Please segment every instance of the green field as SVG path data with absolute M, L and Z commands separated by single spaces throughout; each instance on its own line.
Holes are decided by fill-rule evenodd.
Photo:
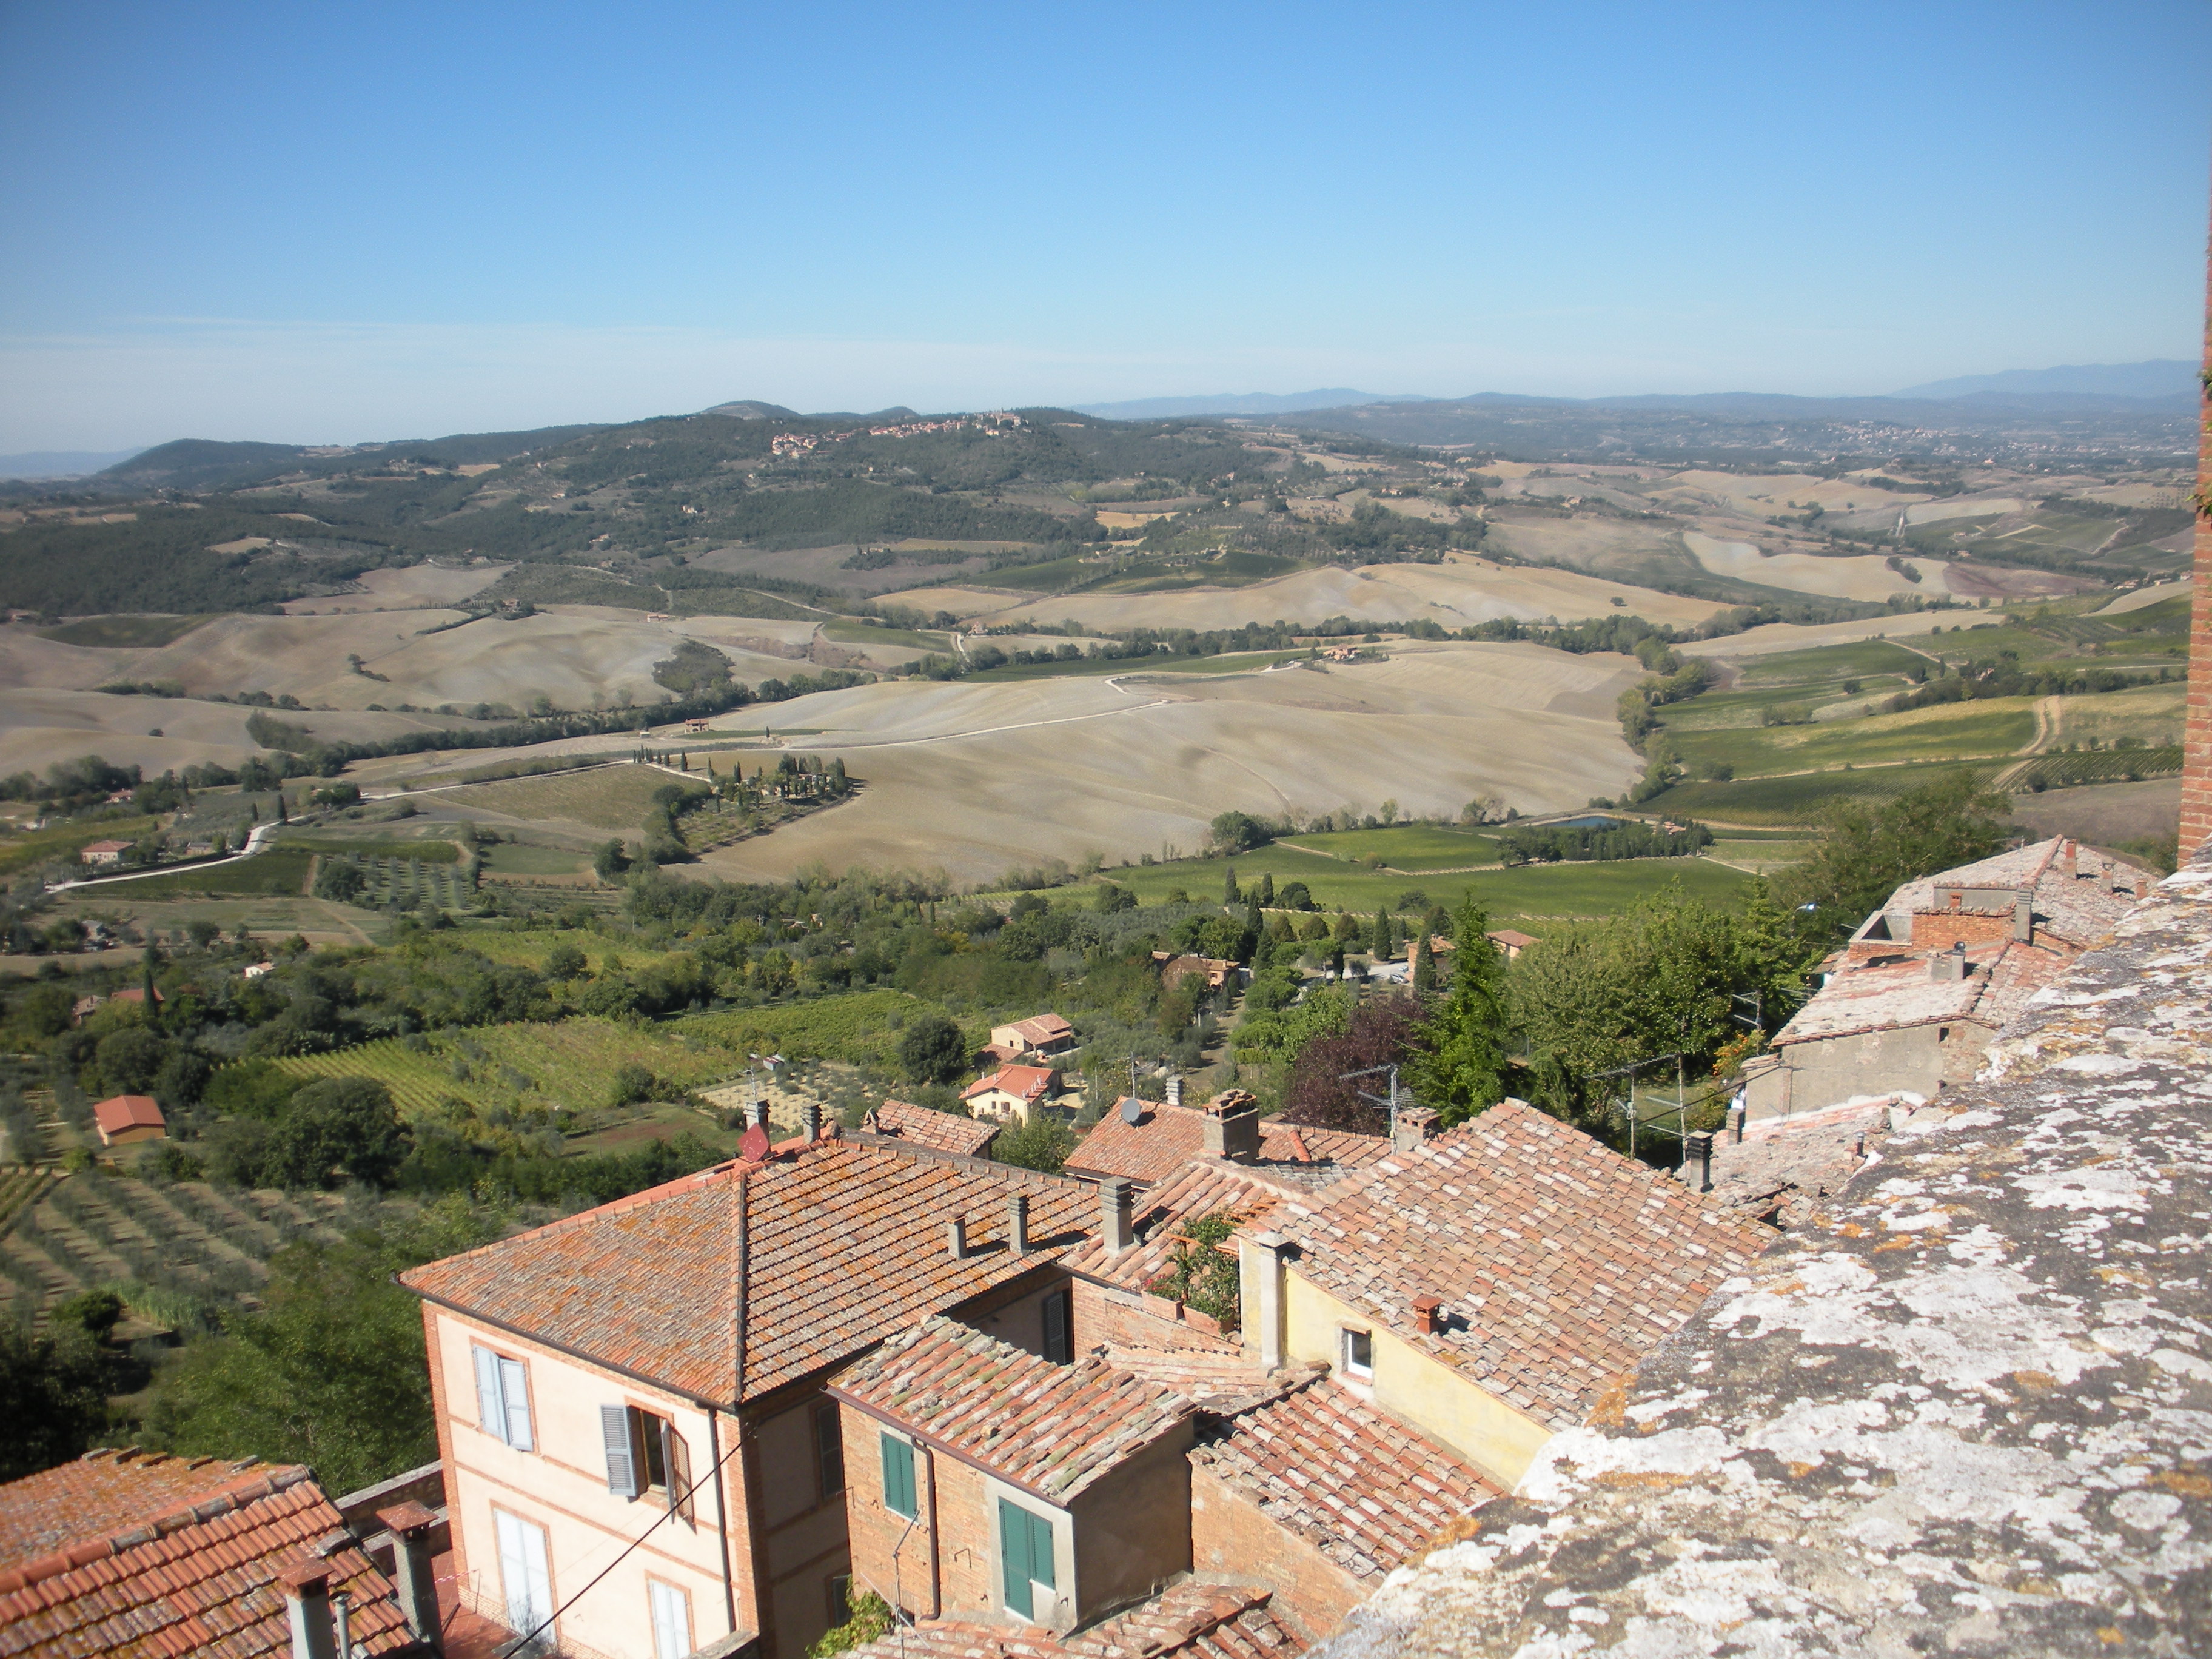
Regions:
M 677 952 L 651 949 L 634 940 L 612 940 L 601 934 L 581 929 L 541 928 L 513 932 L 502 927 L 471 927 L 458 935 L 469 948 L 495 962 L 520 964 L 542 971 L 552 950 L 565 943 L 585 957 L 588 971 L 595 975 L 605 972 L 610 957 L 618 959 L 621 971 L 634 973 L 653 969 Z
M 445 793 L 453 804 L 492 811 L 529 821 L 559 820 L 609 831 L 635 830 L 642 824 L 656 790 L 681 780 L 655 768 L 624 763 L 568 775 L 477 784 Z
M 837 621 L 823 623 L 820 631 L 822 637 L 837 643 L 864 646 L 872 644 L 949 653 L 954 649 L 949 634 L 869 625 L 855 622 Z
M 241 860 L 150 877 L 118 885 L 128 888 L 133 899 L 222 894 L 240 896 L 296 896 L 303 892 L 314 854 L 303 848 L 280 845 Z
M 1499 858 L 1494 839 L 1475 832 L 1430 824 L 1409 824 L 1387 828 L 1303 835 L 1285 838 L 1279 845 L 1315 851 L 1344 861 L 1377 859 L 1389 867 L 1412 873 L 1496 865 Z
M 1692 895 L 1723 903 L 1740 898 L 1748 880 L 1742 873 L 1695 857 L 1528 866 L 1449 875 L 1376 872 L 1277 845 L 1227 860 L 1212 859 L 1110 870 L 1106 878 L 1133 890 L 1142 903 L 1163 903 L 1178 889 L 1201 903 L 1221 900 L 1226 864 L 1234 863 L 1239 882 L 1247 891 L 1263 872 L 1273 873 L 1279 891 L 1288 880 L 1304 881 L 1320 908 L 1371 915 L 1379 906 L 1396 912 L 1434 903 L 1453 908 L 1470 892 L 1498 919 L 1613 915 L 1678 878 Z M 1057 902 L 1090 903 L 1088 887 L 1049 895 Z
M 884 988 L 729 1012 L 687 1015 L 663 1027 L 724 1047 L 738 1054 L 777 1052 L 793 1060 L 831 1060 L 859 1065 L 890 1063 L 905 1024 L 918 1013 L 938 1010 L 905 993 Z M 979 1030 L 969 1034 L 979 1043 L 986 1034 Z
M 453 864 L 460 861 L 460 849 L 451 841 L 425 837 L 420 840 L 351 839 L 321 833 L 301 836 L 280 834 L 276 844 L 283 848 L 300 848 L 313 853 L 381 859 L 413 860 L 427 864 Z
M 1800 825 L 1811 823 L 1822 808 L 1842 798 L 1886 799 L 1936 780 L 1966 770 L 1987 780 L 2002 766 L 2002 761 L 1968 766 L 1936 763 L 1811 773 L 1799 775 L 1717 782 L 1698 781 L 1679 785 L 1645 805 L 1646 808 L 1711 822 L 1771 825 Z
M 1018 680 L 1060 677 L 1182 673 L 1218 674 L 1260 671 L 1281 661 L 1304 659 L 1310 652 L 1301 648 L 1267 652 L 1231 653 L 1211 657 L 1183 658 L 1163 656 L 1113 659 L 1100 658 L 1025 665 L 1008 665 L 964 677 L 975 681 Z
M 480 849 L 480 862 L 484 870 L 514 876 L 574 875 L 590 868 L 590 860 L 581 854 L 556 848 L 514 843 L 502 842 Z
M 1908 761 L 1939 761 L 2009 757 L 2025 747 L 2036 734 L 2033 698 L 1987 699 L 1808 725 L 1668 731 L 1674 745 L 1693 775 L 1704 765 L 1725 763 L 1741 778 Z

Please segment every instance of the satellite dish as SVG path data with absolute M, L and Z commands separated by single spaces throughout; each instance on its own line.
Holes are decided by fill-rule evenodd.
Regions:
M 1125 1123 L 1134 1126 L 1141 1122 L 1144 1114 L 1144 1103 L 1140 1098 L 1132 1096 L 1124 1098 L 1121 1104 L 1121 1115 Z

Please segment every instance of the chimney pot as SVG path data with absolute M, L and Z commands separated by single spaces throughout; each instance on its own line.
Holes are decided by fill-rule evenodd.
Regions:
M 1133 1220 L 1133 1199 L 1132 1184 L 1126 1177 L 1108 1177 L 1099 1182 L 1102 1237 L 1108 1252 L 1117 1255 L 1129 1249 L 1134 1242 Z
M 1025 1194 L 1016 1193 L 1009 1196 L 1007 1204 L 1008 1247 L 1011 1253 L 1017 1255 L 1025 1255 L 1030 1250 L 1028 1234 L 1029 1200 Z
M 1204 1110 L 1204 1152 L 1206 1157 L 1247 1164 L 1255 1161 L 1260 1152 L 1261 1139 L 1256 1097 L 1243 1090 L 1230 1090 L 1216 1097 Z
M 292 1659 L 337 1659 L 328 1589 L 331 1571 L 321 1559 L 303 1558 L 279 1573 L 279 1581 L 283 1588 L 290 1632 Z
M 808 1101 L 802 1109 L 802 1121 L 805 1139 L 811 1144 L 822 1139 L 823 1117 L 822 1107 L 818 1102 Z
M 376 1519 L 392 1532 L 394 1540 L 393 1577 L 400 1609 L 416 1640 L 438 1651 L 441 1647 L 441 1624 L 438 1610 L 429 1535 L 436 1516 L 422 1504 L 410 1501 L 376 1512 Z
M 1416 1298 L 1412 1304 L 1413 1322 L 1417 1332 L 1425 1334 L 1435 1334 L 1440 1325 L 1439 1313 L 1443 1306 L 1443 1297 L 1431 1295 Z
M 1711 1170 L 1713 1147 L 1713 1135 L 1709 1132 L 1696 1132 L 1685 1136 L 1684 1180 L 1693 1192 L 1705 1193 L 1713 1190 Z
M 947 1235 L 948 1252 L 951 1260 L 957 1261 L 964 1260 L 967 1254 L 965 1218 L 956 1218 L 947 1222 Z
M 1392 1135 L 1394 1152 L 1408 1152 L 1417 1149 L 1434 1132 L 1438 1115 L 1433 1110 L 1418 1106 L 1402 1105 L 1398 1109 Z
M 756 1097 L 748 1107 L 748 1121 L 750 1125 L 760 1127 L 766 1131 L 769 1127 L 769 1105 L 765 1097 Z

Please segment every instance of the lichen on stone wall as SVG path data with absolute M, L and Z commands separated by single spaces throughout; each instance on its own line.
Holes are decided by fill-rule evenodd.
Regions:
M 1983 1079 L 1893 1133 L 1844 1191 L 1728 1284 L 1583 1427 L 1555 1438 L 1511 1498 L 1486 1507 L 1424 1559 L 1394 1574 L 1324 1649 L 1330 1659 L 1421 1653 L 1487 1655 L 2184 1654 L 2212 1652 L 2212 857 L 2203 854 L 2134 908 L 2109 945 L 2077 960 L 1993 1047 Z

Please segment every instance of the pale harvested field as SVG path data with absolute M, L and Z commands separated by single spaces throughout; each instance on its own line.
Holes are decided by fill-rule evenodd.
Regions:
M 95 752 L 117 765 L 139 764 L 150 774 L 209 761 L 232 768 L 260 750 L 245 730 L 252 708 L 183 699 L 110 696 L 93 692 L 42 688 L 15 688 L 0 692 L 0 774 L 33 769 Z M 368 713 L 305 714 L 275 711 L 277 717 L 336 739 L 369 740 L 454 722 L 446 720 Z
M 400 568 L 381 568 L 366 572 L 357 580 L 364 592 L 300 599 L 289 602 L 283 608 L 290 616 L 395 610 L 418 610 L 453 605 L 489 586 L 513 566 L 488 562 L 461 569 L 423 564 Z
M 1678 508 L 1706 506 L 1764 519 L 1791 516 L 1816 503 L 1827 513 L 1867 510 L 1924 501 L 1925 495 L 1885 491 L 1848 477 L 1832 480 L 1808 474 L 1738 475 L 1691 469 L 1675 475 L 1661 487 L 1648 493 L 1653 499 Z
M 2091 614 L 2100 617 L 2124 614 L 2170 599 L 2185 595 L 2190 591 L 2191 582 L 2185 580 L 2158 584 L 2122 595 Z
M 1000 590 L 951 586 L 915 590 L 898 595 L 899 603 L 931 612 L 939 609 L 994 623 L 1019 619 L 1054 624 L 1070 618 L 1100 631 L 1117 632 L 1137 627 L 1212 629 L 1276 622 L 1307 626 L 1335 616 L 1374 622 L 1429 619 L 1450 629 L 1506 617 L 1529 622 L 1553 617 L 1565 620 L 1613 613 L 1614 595 L 1627 599 L 1627 609 L 1654 622 L 1695 624 L 1723 607 L 1707 601 L 1680 598 L 1566 571 L 1501 566 L 1472 556 L 1450 555 L 1439 565 L 1391 564 L 1309 570 L 1240 588 L 1188 590 L 1176 593 L 1022 597 Z
M 2053 714 L 2050 738 L 2039 747 L 2050 749 L 2095 738 L 2106 743 L 2120 736 L 2136 737 L 2154 746 L 2180 742 L 2185 708 L 2186 686 L 2176 682 L 2099 695 L 2063 696 L 2046 700 Z
M 778 709 L 781 721 L 826 730 L 793 741 L 810 752 L 840 755 L 865 787 L 855 800 L 704 858 L 700 871 L 738 879 L 781 878 L 810 863 L 944 868 L 959 879 L 992 880 L 1011 866 L 1099 852 L 1111 861 L 1200 846 L 1210 817 L 1230 807 L 1268 814 L 1374 810 L 1389 796 L 1409 813 L 1455 813 L 1474 795 L 1495 793 L 1526 813 L 1579 805 L 1592 795 L 1616 793 L 1641 768 L 1620 738 L 1613 700 L 1642 671 L 1621 656 L 1574 657 L 1528 646 L 1450 643 L 1394 646 L 1388 662 L 1218 677 L 1176 674 L 1021 682 L 881 684 L 797 700 Z
M 1753 628 L 1739 634 L 1698 643 L 1691 648 L 1698 656 L 1733 659 L 1833 645 L 1880 637 L 1900 641 L 1928 634 L 1935 626 L 1948 626 L 1958 613 L 1936 611 L 1887 616 L 1852 622 L 1805 626 L 1776 623 Z
M 1895 594 L 1942 591 L 1945 562 L 1924 559 L 1905 560 L 1936 585 L 1915 584 L 1888 567 L 1882 557 L 1874 556 L 1833 557 L 1785 553 L 1765 556 L 1753 543 L 1723 540 L 1694 532 L 1683 532 L 1681 539 L 1709 573 L 1759 585 L 1825 597 L 1875 602 Z
M 2061 835 L 2075 836 L 2094 846 L 2111 847 L 2121 842 L 2176 833 L 2179 811 L 2180 778 L 2167 778 L 2049 790 L 2039 795 L 2022 791 L 2013 795 L 2011 818 L 2032 830 L 2039 838 Z
M 88 689 L 124 678 L 140 679 L 154 677 L 140 671 L 139 664 L 155 653 L 145 650 L 123 650 L 76 646 L 40 638 L 31 629 L 19 625 L 0 626 L 0 688 L 35 687 L 55 689 Z M 179 646 L 197 639 L 206 632 L 204 627 L 184 636 Z

